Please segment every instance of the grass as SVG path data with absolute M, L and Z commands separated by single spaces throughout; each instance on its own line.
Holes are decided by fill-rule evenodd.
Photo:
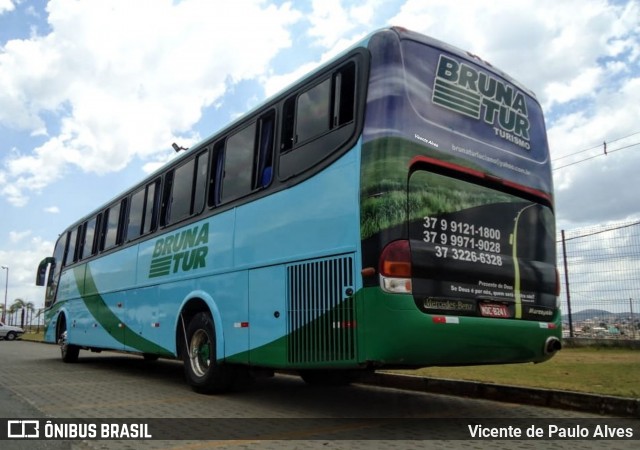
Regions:
M 30 341 L 42 342 L 44 339 L 44 335 L 43 331 L 41 331 L 37 333 L 33 332 L 27 332 L 20 337 L 21 340 Z
M 447 368 L 441 367 L 424 368 L 412 371 L 393 371 L 437 378 L 455 379 L 530 387 L 536 387 L 635 398 L 640 398 L 640 351 L 636 350 L 613 348 L 565 348 L 549 361 L 541 364 L 520 364 Z

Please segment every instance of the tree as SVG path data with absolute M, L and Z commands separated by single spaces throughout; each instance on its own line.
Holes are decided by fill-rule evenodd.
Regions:
M 8 314 L 8 321 L 10 325 L 15 325 L 16 321 L 16 319 L 15 315 L 19 309 L 19 307 L 14 303 L 9 307 Z
M 18 311 L 22 312 L 21 313 L 21 328 L 24 328 L 25 316 L 27 302 L 22 299 L 19 298 L 14 300 L 14 303 L 10 306 L 13 310 L 13 314 L 17 314 Z M 14 317 L 14 324 L 17 323 L 17 322 Z
M 32 328 L 33 314 L 35 310 L 35 305 L 33 302 L 27 301 L 24 306 L 23 315 L 23 323 L 22 327 L 24 328 L 25 327 L 24 318 L 24 310 L 26 310 L 26 325 Z
M 35 318 L 37 319 L 37 326 L 36 333 L 39 333 L 40 321 L 41 317 L 43 316 L 44 310 L 46 308 L 38 308 L 37 311 Z

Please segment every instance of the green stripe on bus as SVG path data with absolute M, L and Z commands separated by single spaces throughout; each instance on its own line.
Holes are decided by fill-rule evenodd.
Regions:
M 163 347 L 141 336 L 135 332 L 120 320 L 111 310 L 100 295 L 93 279 L 89 266 L 87 265 L 85 271 L 85 266 L 81 266 L 74 268 L 74 277 L 83 301 L 90 313 L 102 327 L 106 331 L 115 339 L 122 344 L 136 349 L 142 352 L 157 354 L 168 356 L 174 356 L 174 353 Z M 94 292 L 94 294 L 87 294 L 87 292 Z M 117 334 L 111 330 L 118 330 Z

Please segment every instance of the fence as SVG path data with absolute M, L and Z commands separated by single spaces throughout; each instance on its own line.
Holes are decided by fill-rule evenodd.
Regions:
M 584 228 L 567 232 L 562 231 L 558 243 L 559 271 L 563 284 L 562 303 L 564 333 L 566 337 L 577 337 L 623 339 L 640 339 L 640 221 L 636 221 L 606 226 Z

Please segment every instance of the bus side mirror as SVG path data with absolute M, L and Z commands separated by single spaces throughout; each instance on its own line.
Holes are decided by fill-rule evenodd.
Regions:
M 36 281 L 36 286 L 45 286 L 46 282 L 45 281 L 46 272 L 49 265 L 53 265 L 55 262 L 55 258 L 51 257 L 45 257 L 39 264 L 37 272 Z

